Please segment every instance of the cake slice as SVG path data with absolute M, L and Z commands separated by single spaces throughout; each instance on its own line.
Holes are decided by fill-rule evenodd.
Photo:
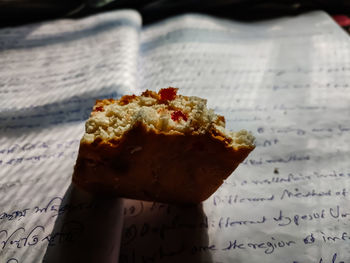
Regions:
M 127 198 L 170 203 L 199 203 L 212 195 L 223 182 L 248 155 L 254 148 L 254 138 L 248 131 L 230 132 L 225 130 L 225 120 L 223 116 L 217 115 L 212 110 L 207 108 L 205 99 L 177 95 L 177 88 L 166 88 L 157 92 L 146 90 L 141 96 L 131 95 L 124 96 L 118 100 L 108 99 L 97 101 L 89 118 L 86 123 L 86 132 L 82 138 L 73 176 L 73 182 L 79 187 L 89 192 L 107 195 L 114 195 Z

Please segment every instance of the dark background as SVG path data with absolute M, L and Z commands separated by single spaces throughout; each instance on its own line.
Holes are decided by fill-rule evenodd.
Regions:
M 350 0 L 276 0 L 272 1 L 254 0 L 171 0 L 158 0 L 152 1 L 148 0 L 0 0 L 0 27 L 21 25 L 29 23 L 58 18 L 76 18 L 100 12 L 118 9 L 129 8 L 136 9 L 142 14 L 143 20 L 143 24 L 148 24 L 169 16 L 186 12 L 198 12 L 211 14 L 243 20 L 257 20 L 286 15 L 296 15 L 300 13 L 312 10 L 323 10 L 327 12 L 331 15 L 339 14 L 350 15 Z

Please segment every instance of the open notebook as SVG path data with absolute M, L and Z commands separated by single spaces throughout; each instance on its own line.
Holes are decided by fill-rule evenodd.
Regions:
M 13 263 L 42 262 L 170 262 L 303 263 L 350 262 L 350 177 L 350 48 L 348 36 L 323 12 L 314 12 L 299 16 L 260 22 L 244 23 L 195 14 L 182 15 L 143 28 L 140 15 L 133 11 L 116 11 L 77 20 L 62 20 L 0 30 L 0 262 Z M 130 200 L 93 198 L 71 186 L 71 177 L 84 124 L 96 99 L 116 97 L 132 93 L 140 94 L 145 89 L 158 90 L 169 86 L 179 87 L 181 94 L 207 98 L 209 106 L 226 117 L 228 129 L 249 129 L 256 137 L 257 148 L 212 197 L 197 207 L 184 207 Z

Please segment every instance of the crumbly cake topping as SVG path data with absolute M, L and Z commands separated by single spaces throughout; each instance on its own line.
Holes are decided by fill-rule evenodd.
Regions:
M 149 130 L 154 130 L 160 133 L 171 134 L 204 134 L 209 131 L 216 137 L 224 141 L 229 145 L 233 147 L 239 147 L 252 146 L 254 142 L 254 137 L 248 132 L 244 130 L 237 132 L 230 132 L 225 130 L 225 121 L 224 117 L 214 113 L 212 109 L 208 109 L 206 105 L 207 101 L 203 99 L 193 96 L 189 97 L 176 94 L 178 89 L 170 87 L 166 89 L 161 89 L 158 93 L 147 90 L 139 96 L 133 95 L 127 95 L 118 100 L 111 99 L 97 100 L 90 117 L 86 123 L 86 132 L 82 140 L 87 143 L 91 143 L 98 138 L 104 141 L 122 138 L 123 134 L 139 123 L 143 123 Z

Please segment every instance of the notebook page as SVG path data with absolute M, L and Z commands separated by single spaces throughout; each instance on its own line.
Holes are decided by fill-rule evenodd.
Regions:
M 78 20 L 61 20 L 14 28 L 0 29 L 0 144 L 0 262 L 114 262 L 118 257 L 122 219 L 122 204 L 120 199 L 99 200 L 86 195 L 71 185 L 71 177 L 76 158 L 80 140 L 83 134 L 85 121 L 88 117 L 96 99 L 119 97 L 123 94 L 133 92 L 136 85 L 136 70 L 139 42 L 140 16 L 135 11 L 122 11 L 98 15 Z
M 324 12 L 312 12 L 300 16 L 250 23 L 226 20 L 203 15 L 184 15 L 145 28 L 142 33 L 139 70 L 144 88 L 156 90 L 170 86 L 178 87 L 181 94 L 198 96 L 206 98 L 209 106 L 225 116 L 227 128 L 235 130 L 244 129 L 251 130 L 256 137 L 256 148 L 214 195 L 198 207 L 181 207 L 132 201 L 127 202 L 120 261 L 125 262 L 273 262 L 308 263 L 333 262 L 350 262 L 349 238 L 350 208 L 349 202 L 350 110 L 349 80 L 350 74 L 349 38 Z

